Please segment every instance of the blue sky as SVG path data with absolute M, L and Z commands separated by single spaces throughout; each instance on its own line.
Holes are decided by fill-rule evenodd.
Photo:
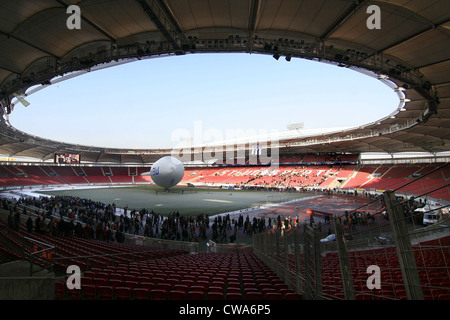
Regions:
M 302 59 L 292 59 L 289 63 L 282 57 L 277 61 L 271 56 L 252 54 L 192 54 L 139 61 L 93 72 L 50 86 L 27 97 L 30 104 L 27 108 L 18 103 L 10 117 L 11 124 L 17 128 L 31 134 L 59 141 L 102 147 L 135 148 L 173 148 L 178 142 L 174 140 L 174 132 L 190 132 L 192 137 L 200 122 L 204 142 L 210 142 L 204 132 L 213 131 L 226 138 L 229 130 L 249 132 L 285 131 L 288 124 L 303 122 L 305 129 L 356 126 L 377 120 L 391 113 L 398 105 L 399 99 L 392 90 L 378 80 L 347 69 Z

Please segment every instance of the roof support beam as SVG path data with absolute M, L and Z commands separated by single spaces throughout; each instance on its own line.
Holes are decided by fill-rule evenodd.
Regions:
M 13 70 L 10 68 L 0 65 L 0 69 L 2 69 L 12 73 L 19 74 L 21 73 L 21 71 L 15 70 Z
M 353 2 L 353 4 L 331 25 L 320 37 L 321 41 L 325 40 L 344 23 L 355 14 L 366 1 L 367 0 L 357 0 Z
M 450 84 L 450 83 L 449 81 L 446 81 L 442 82 L 432 83 L 433 86 L 437 86 L 446 85 Z M 443 99 L 446 99 L 441 97 L 439 98 L 442 102 Z
M 379 50 L 377 50 L 380 54 L 380 52 L 384 52 L 387 50 L 391 49 L 408 41 L 428 31 L 434 29 L 431 27 L 427 27 L 427 28 L 420 31 L 405 38 L 399 40 Z
M 0 34 L 4 35 L 8 38 L 10 38 L 20 42 L 26 45 L 44 53 L 50 56 L 57 58 L 58 57 L 54 54 L 46 50 L 28 42 L 18 37 L 11 34 L 8 34 L 4 32 L 0 31 Z
M 174 35 L 181 33 L 177 25 L 174 21 L 173 17 L 170 17 L 166 10 L 164 10 L 164 6 L 158 1 L 154 0 L 150 0 L 150 6 L 146 0 L 136 0 L 137 2 L 142 8 L 166 39 L 172 46 L 174 50 L 180 52 L 181 48 L 175 39 Z
M 439 23 L 435 25 L 432 25 L 428 26 L 420 31 L 409 36 L 403 39 L 401 39 L 393 43 L 382 49 L 378 50 L 378 52 L 383 52 L 390 49 L 395 47 L 408 41 L 425 33 L 429 31 L 434 30 L 443 25 L 449 22 L 448 18 L 446 20 Z
M 248 25 L 248 29 L 251 33 L 252 32 L 255 30 L 256 26 L 256 24 L 260 9 L 260 0 L 252 0 L 251 2 L 250 9 Z
M 95 29 L 105 36 L 111 40 L 111 41 L 116 42 L 116 38 L 106 32 L 105 30 L 95 24 L 95 23 L 88 19 L 83 15 L 81 15 L 81 19 L 86 22 Z M 67 8 L 68 6 L 69 8 L 69 4 L 67 4 L 63 1 L 61 0 L 57 0 L 58 3 Z
M 158 0 L 158 2 L 163 10 L 167 18 L 168 20 L 169 18 L 170 23 L 174 29 L 176 33 L 180 34 L 182 33 L 182 29 L 180 25 L 176 19 L 170 7 L 167 5 L 166 0 Z
M 445 59 L 431 63 L 423 65 L 421 65 L 414 68 L 418 69 L 425 68 L 431 66 L 446 62 L 450 60 L 450 59 L 447 58 Z
M 248 24 L 249 44 L 249 52 L 253 52 L 253 46 L 254 34 L 259 13 L 260 9 L 260 0 L 252 0 L 250 6 L 250 10 L 249 15 Z

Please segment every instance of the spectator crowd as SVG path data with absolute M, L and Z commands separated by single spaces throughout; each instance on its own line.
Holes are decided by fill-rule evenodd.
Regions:
M 187 216 L 174 211 L 166 216 L 152 210 L 143 209 L 139 210 L 118 209 L 114 203 L 108 204 L 93 200 L 70 196 L 53 196 L 51 197 L 8 199 L 1 199 L 1 208 L 8 211 L 8 226 L 14 230 L 19 231 L 21 216 L 26 217 L 26 225 L 28 232 L 34 232 L 41 234 L 70 237 L 71 236 L 109 241 L 125 242 L 125 233 L 134 235 L 171 240 L 196 242 L 210 239 L 219 243 L 235 242 L 238 235 L 250 236 L 254 233 L 261 232 L 273 227 L 273 219 L 253 218 L 240 214 L 238 218 L 231 218 L 229 214 L 225 215 L 220 215 L 210 218 L 208 214 L 199 214 L 195 216 Z M 278 217 L 276 224 L 281 227 L 282 219 Z M 37 215 L 32 219 L 31 211 Z

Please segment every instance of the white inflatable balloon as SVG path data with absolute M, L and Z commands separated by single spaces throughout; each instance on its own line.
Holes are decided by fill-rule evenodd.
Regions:
M 184 175 L 184 167 L 181 161 L 173 157 L 169 156 L 165 156 L 154 163 L 151 168 L 149 175 L 150 175 L 154 183 L 163 188 L 168 189 L 177 185 L 182 179 Z

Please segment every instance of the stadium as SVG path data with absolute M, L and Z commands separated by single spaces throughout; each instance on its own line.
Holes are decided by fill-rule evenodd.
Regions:
M 2 206 L 0 210 L 0 296 L 2 300 L 137 300 L 221 302 L 263 301 L 266 306 L 277 301 L 322 300 L 446 300 L 450 299 L 450 236 L 449 232 L 450 174 L 450 118 L 450 14 L 447 1 L 228 0 L 195 1 L 191 0 L 93 0 L 81 1 L 49 0 L 41 1 L 6 1 L 0 4 L 0 99 L 2 104 L 0 122 L 0 185 Z M 342 130 L 297 135 L 300 123 L 281 135 L 208 144 L 149 149 L 96 147 L 43 138 L 15 128 L 9 121 L 19 107 L 28 105 L 27 97 L 65 80 L 125 64 L 158 58 L 221 53 L 267 55 L 277 60 L 306 59 L 363 74 L 385 84 L 398 98 L 398 104 L 383 118 Z M 185 175 L 176 187 L 161 190 L 146 174 L 155 162 L 167 155 L 181 159 Z

